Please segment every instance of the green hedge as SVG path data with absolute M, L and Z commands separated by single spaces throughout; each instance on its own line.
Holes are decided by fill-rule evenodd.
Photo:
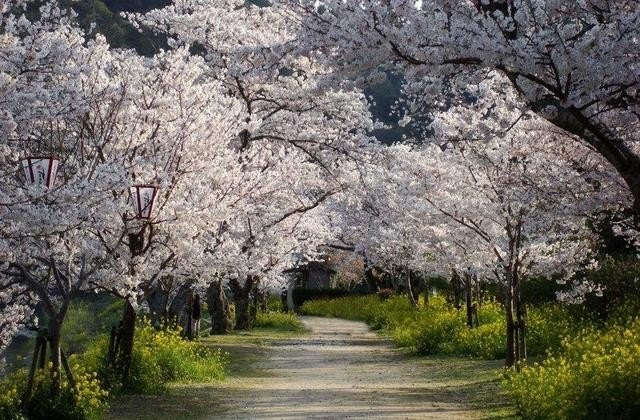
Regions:
M 304 331 L 304 326 L 296 314 L 276 311 L 269 311 L 265 313 L 259 312 L 256 317 L 254 327 L 274 329 L 282 331 Z

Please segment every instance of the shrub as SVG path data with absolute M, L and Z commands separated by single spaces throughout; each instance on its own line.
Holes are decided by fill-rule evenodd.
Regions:
M 640 411 L 640 319 L 636 319 L 626 326 L 614 325 L 600 331 L 586 328 L 577 337 L 562 341 L 562 352 L 518 373 L 512 373 L 502 384 L 513 399 L 521 415 L 526 419 L 538 420 L 547 419 L 635 419 Z
M 298 308 L 302 306 L 306 302 L 310 300 L 325 299 L 329 299 L 350 296 L 354 294 L 353 292 L 347 290 L 335 289 L 315 289 L 299 288 L 295 288 L 292 292 L 292 297 L 295 307 Z
M 105 358 L 108 346 L 108 338 L 105 336 L 98 338 L 82 357 L 83 363 L 100 373 L 100 377 L 108 383 L 124 392 L 148 394 L 158 393 L 164 390 L 167 384 L 171 382 L 204 382 L 223 378 L 228 359 L 228 355 L 220 350 L 214 350 L 199 342 L 185 340 L 181 337 L 179 329 L 156 329 L 147 321 L 143 321 L 136 328 L 135 339 L 132 359 L 128 381 L 124 384 L 117 384 L 110 380 L 109 370 L 105 365 Z
M 277 295 L 271 295 L 267 296 L 267 310 L 273 312 L 285 311 L 287 309 L 283 304 L 281 297 Z
M 301 331 L 305 329 L 302 323 L 296 315 L 291 313 L 275 312 L 258 313 L 255 321 L 254 326 L 260 328 L 269 328 L 284 331 Z
M 34 420 L 84 420 L 99 419 L 106 406 L 108 392 L 102 388 L 96 374 L 87 372 L 85 368 L 77 364 L 72 367 L 73 376 L 77 386 L 73 389 L 63 373 L 60 392 L 56 398 L 51 398 L 51 378 L 48 369 L 37 371 L 33 393 L 26 411 L 21 411 L 21 400 L 24 395 L 28 377 L 27 371 L 22 369 L 15 372 L 0 383 L 0 418 L 15 420 L 29 419 Z
M 467 328 L 465 311 L 457 309 L 440 296 L 433 297 L 428 305 L 420 305 L 417 309 L 413 307 L 405 296 L 393 296 L 383 301 L 376 296 L 371 295 L 359 297 L 347 297 L 330 300 L 316 300 L 307 302 L 302 308 L 302 312 L 310 315 L 331 316 L 367 322 L 374 329 L 382 330 L 392 336 L 397 346 L 409 348 L 416 353 L 425 354 L 449 354 L 466 355 L 488 359 L 498 359 L 504 357 L 505 351 L 506 332 L 504 311 L 501 305 L 494 301 L 483 302 L 479 309 L 480 326 L 472 329 Z M 529 350 L 531 355 L 542 354 L 549 348 L 558 348 L 563 336 L 568 333 L 572 321 L 567 310 L 557 305 L 549 305 L 538 308 L 534 307 L 529 309 Z
M 491 322 L 482 324 L 475 328 L 471 329 L 467 328 L 458 328 L 450 343 L 451 348 L 444 347 L 447 353 L 452 353 L 463 354 L 485 359 L 499 359 L 505 356 L 506 339 L 505 326 L 504 322 Z

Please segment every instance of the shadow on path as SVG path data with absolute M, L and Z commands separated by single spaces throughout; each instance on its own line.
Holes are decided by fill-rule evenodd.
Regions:
M 136 396 L 120 399 L 109 414 L 112 419 L 340 419 L 473 419 L 482 417 L 477 405 L 500 407 L 502 403 L 499 397 L 495 371 L 501 367 L 501 361 L 478 361 L 467 359 L 436 357 L 423 358 L 409 357 L 394 349 L 390 342 L 369 331 L 364 323 L 336 319 L 303 317 L 303 321 L 311 333 L 302 337 L 269 341 L 263 346 L 247 344 L 222 346 L 233 355 L 232 377 L 224 383 L 175 387 L 169 396 L 145 397 Z M 139 411 L 139 406 L 146 406 L 151 412 Z

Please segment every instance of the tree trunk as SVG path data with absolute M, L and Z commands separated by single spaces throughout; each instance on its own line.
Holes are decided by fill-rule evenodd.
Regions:
M 431 292 L 430 287 L 430 283 L 428 279 L 426 279 L 425 282 L 425 287 L 423 292 L 423 296 L 424 302 L 425 307 L 429 305 L 430 293 Z
M 465 272 L 464 277 L 465 296 L 466 310 L 466 314 L 467 324 L 468 328 L 474 328 L 473 319 L 473 298 L 472 294 L 473 286 L 472 277 L 469 272 Z
M 237 279 L 231 279 L 229 283 L 234 297 L 236 322 L 234 329 L 239 330 L 246 330 L 251 328 L 250 303 L 250 297 L 253 290 L 257 285 L 258 280 L 258 276 L 248 275 L 244 286 L 240 285 Z
M 51 390 L 53 399 L 59 395 L 61 387 L 61 366 L 62 364 L 60 342 L 61 338 L 61 323 L 59 317 L 52 317 L 48 324 L 48 336 L 50 359 L 52 364 L 50 372 L 51 376 Z
M 513 316 L 513 307 L 512 296 L 511 290 L 507 290 L 505 306 L 506 310 L 506 342 L 505 365 L 508 368 L 513 367 L 515 363 L 515 328 Z
M 119 352 L 117 360 L 117 365 L 124 383 L 128 378 L 132 357 L 134 341 L 136 319 L 137 315 L 135 309 L 127 298 L 125 302 L 120 328 Z
M 295 281 L 291 280 L 288 284 L 286 300 L 286 304 L 287 306 L 288 312 L 294 312 L 295 310 L 295 303 L 293 298 L 293 294 L 295 286 Z
M 456 270 L 452 270 L 452 275 L 450 283 L 451 296 L 450 299 L 455 308 L 459 310 L 461 307 L 461 297 L 462 293 L 461 288 L 461 284 L 462 282 L 460 277 Z
M 259 304 L 259 300 L 260 300 L 258 287 L 255 287 L 252 292 L 251 291 L 250 298 L 251 302 L 249 311 L 250 315 L 250 322 L 252 326 L 254 324 L 257 317 L 258 308 Z
M 526 315 L 525 308 L 521 300 L 519 288 L 519 283 L 516 289 L 516 295 L 514 301 L 514 305 L 516 313 L 516 321 L 517 335 L 518 339 L 516 344 L 517 346 L 516 352 L 517 356 L 516 361 L 521 363 L 527 359 L 526 338 Z
M 250 324 L 249 301 L 249 296 L 234 296 L 235 308 L 235 323 L 234 330 L 246 330 L 250 329 L 251 323 Z
M 364 260 L 365 268 L 365 280 L 369 289 L 370 293 L 377 293 L 380 289 L 380 277 L 377 273 L 377 271 L 374 267 L 370 265 L 368 260 L 366 259 Z
M 224 291 L 222 279 L 212 282 L 207 291 L 207 299 L 209 312 L 211 316 L 212 325 L 211 326 L 211 334 L 216 335 L 225 334 L 230 330 L 229 319 L 229 306 Z
M 191 284 L 182 284 L 176 293 L 171 302 L 168 306 L 168 317 L 179 325 L 184 325 L 186 313 L 185 308 L 187 304 L 188 299 L 191 292 Z
M 409 268 L 407 271 L 407 279 L 406 284 L 408 297 L 411 304 L 413 306 L 417 308 L 418 306 L 415 295 L 414 296 L 412 281 L 412 272 Z
M 163 323 L 166 325 L 168 318 L 167 306 L 169 298 L 169 290 L 165 289 L 164 288 L 160 281 L 154 285 L 152 290 L 144 297 L 149 307 L 149 316 L 153 326 L 160 327 Z
M 475 327 L 479 327 L 480 323 L 479 318 L 479 312 L 481 299 L 480 294 L 480 282 L 477 275 L 474 274 L 472 278 L 473 282 L 472 291 L 472 295 L 474 300 L 473 305 L 473 311 L 474 321 Z

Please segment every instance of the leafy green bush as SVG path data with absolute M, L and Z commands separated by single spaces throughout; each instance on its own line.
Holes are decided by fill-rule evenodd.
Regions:
M 276 312 L 285 311 L 286 309 L 283 304 L 282 301 L 281 297 L 276 295 L 269 295 L 267 298 L 267 310 L 272 312 Z
M 257 314 L 254 326 L 258 328 L 267 328 L 285 331 L 300 331 L 304 330 L 304 327 L 298 316 L 292 313 L 274 312 L 260 313 Z
M 330 299 L 354 295 L 353 294 L 355 293 L 347 290 L 335 289 L 295 288 L 292 292 L 293 294 L 292 298 L 295 307 L 299 308 L 306 302 L 310 300 L 325 299 Z
M 413 307 L 405 296 L 393 296 L 383 301 L 374 295 L 370 295 L 326 300 L 316 300 L 307 302 L 302 308 L 302 312 L 309 315 L 330 316 L 367 322 L 372 328 L 382 330 L 392 336 L 397 346 L 410 348 L 414 352 L 422 354 L 448 354 L 467 355 L 488 359 L 498 359 L 504 357 L 506 336 L 505 318 L 502 306 L 494 301 L 484 302 L 479 309 L 480 327 L 469 329 L 466 325 L 466 315 L 464 310 L 457 309 L 440 296 L 433 297 L 428 305 L 420 305 L 417 309 Z M 549 305 L 538 308 L 534 307 L 529 309 L 529 355 L 543 354 L 547 348 L 559 348 L 562 337 L 568 333 L 571 321 L 568 311 L 557 305 Z
M 521 415 L 526 419 L 538 420 L 547 419 L 591 419 L 595 420 L 636 419 L 640 409 L 640 319 L 636 319 L 625 326 L 619 325 L 610 326 L 600 331 L 588 328 L 584 329 L 576 338 L 563 340 L 562 351 L 539 364 L 526 368 L 520 373 L 512 373 L 502 384 L 513 399 Z
M 121 384 L 123 392 L 149 394 L 163 391 L 167 383 L 174 382 L 188 383 L 193 382 L 205 382 L 223 378 L 228 360 L 228 355 L 220 350 L 214 350 L 199 342 L 184 340 L 180 335 L 180 329 L 170 329 L 156 330 L 147 320 L 137 325 L 129 378 L 127 383 Z M 83 364 L 100 373 L 101 378 L 109 379 L 109 371 L 105 364 L 105 358 L 108 346 L 108 338 L 104 336 L 97 339 L 82 357 Z
M 36 420 L 83 420 L 99 419 L 107 405 L 106 401 L 108 394 L 102 387 L 95 373 L 89 373 L 81 365 L 73 365 L 72 370 L 76 385 L 73 389 L 63 373 L 60 392 L 57 397 L 52 398 L 51 387 L 50 364 L 47 369 L 39 370 L 36 374 L 32 396 L 26 410 L 21 410 L 21 404 L 27 384 L 28 374 L 25 369 L 18 370 L 0 382 L 0 418 L 4 419 L 19 420 L 25 419 Z

